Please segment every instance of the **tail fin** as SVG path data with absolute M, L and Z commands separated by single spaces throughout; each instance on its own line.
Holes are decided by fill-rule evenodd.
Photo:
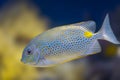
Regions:
M 98 33 L 101 34 L 102 34 L 102 39 L 104 39 L 115 44 L 120 44 L 120 43 L 116 38 L 112 30 L 109 22 L 109 18 L 108 14 L 107 14 L 104 20 L 102 27 Z

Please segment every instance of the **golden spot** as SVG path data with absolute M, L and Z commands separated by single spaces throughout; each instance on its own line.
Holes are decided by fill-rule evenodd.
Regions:
M 87 32 L 84 32 L 84 36 L 87 38 L 89 38 L 93 36 L 93 33 L 89 31 L 85 31 Z

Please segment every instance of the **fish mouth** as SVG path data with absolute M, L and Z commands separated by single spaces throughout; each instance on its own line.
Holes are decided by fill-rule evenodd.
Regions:
M 26 62 L 22 57 L 21 62 L 23 62 L 25 65 Z
M 23 59 L 21 59 L 21 62 L 25 63 L 23 64 L 32 65 L 36 65 L 38 63 L 34 62 L 27 62 Z

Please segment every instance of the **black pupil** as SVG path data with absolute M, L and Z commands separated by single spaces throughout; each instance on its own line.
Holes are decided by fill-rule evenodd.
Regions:
M 27 51 L 28 55 L 32 54 L 31 53 L 31 50 L 29 48 Z

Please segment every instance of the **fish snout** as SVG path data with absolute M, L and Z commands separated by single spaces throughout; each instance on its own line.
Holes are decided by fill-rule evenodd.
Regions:
M 26 62 L 22 57 L 21 62 L 26 63 Z

